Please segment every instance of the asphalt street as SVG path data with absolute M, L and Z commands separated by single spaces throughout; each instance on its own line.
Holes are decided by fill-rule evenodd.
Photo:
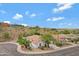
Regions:
M 0 56 L 79 56 L 79 46 L 77 46 L 66 49 L 61 50 L 54 52 L 43 54 L 22 54 L 18 52 L 17 51 L 17 45 L 8 43 L 6 44 L 0 44 Z

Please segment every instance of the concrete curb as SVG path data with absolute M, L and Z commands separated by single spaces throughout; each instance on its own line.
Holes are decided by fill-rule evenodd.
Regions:
M 26 54 L 42 54 L 54 52 L 59 51 L 65 49 L 71 48 L 77 46 L 79 46 L 78 44 L 74 44 L 70 46 L 58 48 L 56 48 L 53 50 L 44 51 L 40 52 L 35 52 L 29 51 L 31 52 L 26 52 L 22 50 L 20 45 L 18 43 L 12 42 L 1 42 L 0 44 L 5 44 L 9 43 L 17 45 L 17 50 L 19 53 Z
M 74 45 L 72 46 L 71 46 L 59 48 L 52 50 L 45 51 L 39 52 L 26 52 L 21 50 L 20 45 L 17 49 L 17 51 L 23 54 L 42 54 L 54 52 L 59 51 L 65 49 L 71 48 L 79 45 Z

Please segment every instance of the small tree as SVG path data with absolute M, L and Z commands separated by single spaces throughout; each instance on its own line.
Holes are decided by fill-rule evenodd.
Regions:
M 31 49 L 30 44 L 32 43 L 30 41 L 22 37 L 19 37 L 17 42 L 21 45 L 24 45 L 26 48 Z

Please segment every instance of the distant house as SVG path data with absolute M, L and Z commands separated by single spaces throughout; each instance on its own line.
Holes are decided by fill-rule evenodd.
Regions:
M 56 34 L 58 35 L 53 35 L 53 37 L 57 40 L 64 41 L 68 39 L 67 35 L 61 34 Z
M 0 26 L 5 27 L 9 27 L 11 25 L 7 23 L 0 23 Z
M 72 34 L 60 34 L 59 36 L 58 34 L 58 39 L 62 41 L 69 41 L 74 39 L 79 38 L 79 36 Z

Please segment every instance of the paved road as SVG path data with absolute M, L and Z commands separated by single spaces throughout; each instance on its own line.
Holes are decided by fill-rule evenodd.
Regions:
M 74 47 L 62 50 L 58 51 L 45 54 L 40 54 L 28 55 L 29 56 L 79 56 L 79 46 L 75 46 L 77 47 Z M 28 56 L 24 54 L 22 54 L 18 52 L 17 52 L 16 48 L 17 50 L 17 46 L 15 44 L 11 44 L 10 43 L 6 44 L 0 44 L 0 56 Z

